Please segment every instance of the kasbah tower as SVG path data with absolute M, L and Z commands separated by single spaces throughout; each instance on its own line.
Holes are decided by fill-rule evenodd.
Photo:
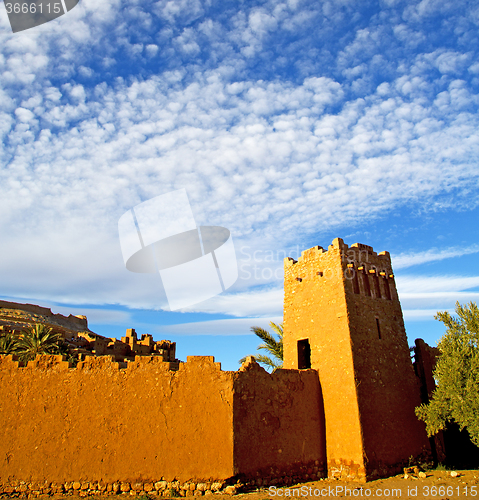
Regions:
M 303 252 L 298 261 L 289 258 L 285 259 L 284 297 L 284 369 L 314 369 L 318 372 L 324 405 L 328 477 L 354 477 L 371 479 L 400 471 L 400 467 L 406 465 L 409 457 L 417 458 L 430 456 L 430 447 L 423 424 L 417 418 L 413 409 L 421 404 L 418 386 L 411 361 L 402 313 L 388 252 L 375 253 L 369 245 L 353 244 L 350 248 L 338 237 L 327 250 L 317 246 Z

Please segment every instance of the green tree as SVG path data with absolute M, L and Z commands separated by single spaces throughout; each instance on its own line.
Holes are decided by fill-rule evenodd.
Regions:
M 17 340 L 18 340 L 14 334 L 8 331 L 0 333 L 0 354 L 15 354 L 17 349 Z
M 262 328 L 257 326 L 251 327 L 251 331 L 264 342 L 258 346 L 258 350 L 266 350 L 270 356 L 260 354 L 253 357 L 267 369 L 272 368 L 273 372 L 277 369 L 282 368 L 283 362 L 283 323 L 279 324 L 275 324 L 274 322 L 270 322 L 270 326 L 276 334 L 277 338 L 273 334 Z M 239 362 L 242 363 L 246 360 L 246 357 L 242 357 Z
M 428 404 L 424 404 L 415 409 L 417 416 L 426 423 L 426 429 L 429 436 L 436 434 L 440 430 L 445 429 L 447 422 L 456 422 L 461 430 L 466 429 L 474 443 L 479 447 L 479 309 L 476 303 L 472 302 L 463 306 L 457 302 L 455 310 L 457 317 L 452 316 L 447 312 L 438 312 L 435 317 L 447 327 L 446 332 L 437 344 L 441 354 L 436 364 L 434 375 L 436 382 L 436 387 Z
M 54 333 L 52 329 L 42 324 L 35 324 L 23 331 L 21 336 L 18 340 L 17 345 L 17 352 L 21 361 L 28 361 L 34 359 L 37 354 L 62 354 L 63 337 L 61 333 L 58 332 Z

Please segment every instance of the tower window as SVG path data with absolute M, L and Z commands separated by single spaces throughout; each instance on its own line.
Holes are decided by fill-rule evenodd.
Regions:
M 309 342 L 309 339 L 305 339 L 297 341 L 298 361 L 298 369 L 307 369 L 311 368 L 311 350 Z
M 384 285 L 384 289 L 386 298 L 387 300 L 391 300 L 391 295 L 389 285 L 389 280 L 386 278 L 385 277 L 382 281 Z
M 362 275 L 364 290 L 364 292 L 366 296 L 370 296 L 371 294 L 370 286 L 369 281 L 369 277 L 367 273 L 363 271 Z
M 381 293 L 379 281 L 377 274 L 374 274 L 373 277 L 373 281 L 374 285 L 375 295 L 377 298 L 381 298 Z
M 381 336 L 381 332 L 380 327 L 379 320 L 380 319 L 376 318 L 376 323 L 378 335 L 379 340 L 380 339 L 382 338 Z
M 351 268 L 348 269 L 348 279 L 352 280 L 353 287 L 353 291 L 355 294 L 359 294 L 360 292 L 359 286 L 358 273 L 355 269 L 351 267 Z

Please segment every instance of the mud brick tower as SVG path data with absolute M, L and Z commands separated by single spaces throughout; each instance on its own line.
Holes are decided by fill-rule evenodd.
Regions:
M 429 456 L 430 448 L 423 424 L 415 417 L 414 408 L 421 403 L 419 389 L 413 369 L 400 305 L 388 252 L 375 253 L 370 245 L 354 244 L 350 248 L 338 237 L 326 251 L 317 246 L 303 252 L 299 260 L 285 259 L 284 302 L 284 368 L 303 369 L 311 368 L 317 370 L 321 385 L 326 426 L 326 451 L 329 477 L 373 478 L 397 472 L 412 457 Z

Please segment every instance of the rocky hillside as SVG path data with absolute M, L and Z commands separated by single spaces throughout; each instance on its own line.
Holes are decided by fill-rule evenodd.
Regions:
M 155 342 L 151 334 L 143 334 L 139 339 L 134 329 L 127 329 L 125 337 L 120 339 L 104 337 L 89 330 L 86 316 L 75 316 L 70 314 L 68 317 L 52 313 L 51 309 L 36 305 L 11 302 L 0 300 L 0 336 L 3 331 L 9 331 L 19 335 L 27 328 L 34 324 L 41 323 L 51 328 L 55 332 L 61 332 L 71 355 L 79 359 L 79 355 L 107 355 L 114 356 L 117 361 L 134 360 L 136 356 L 161 356 L 166 362 L 175 362 L 176 343 L 164 340 Z
M 91 332 L 88 327 L 87 317 L 83 316 L 75 316 L 71 314 L 67 317 L 60 314 L 56 314 L 52 313 L 51 309 L 31 304 L 22 304 L 0 300 L 0 330 L 11 330 L 19 332 L 35 323 L 41 323 L 46 325 L 56 331 L 60 331 L 66 339 L 78 336 L 78 332 Z

